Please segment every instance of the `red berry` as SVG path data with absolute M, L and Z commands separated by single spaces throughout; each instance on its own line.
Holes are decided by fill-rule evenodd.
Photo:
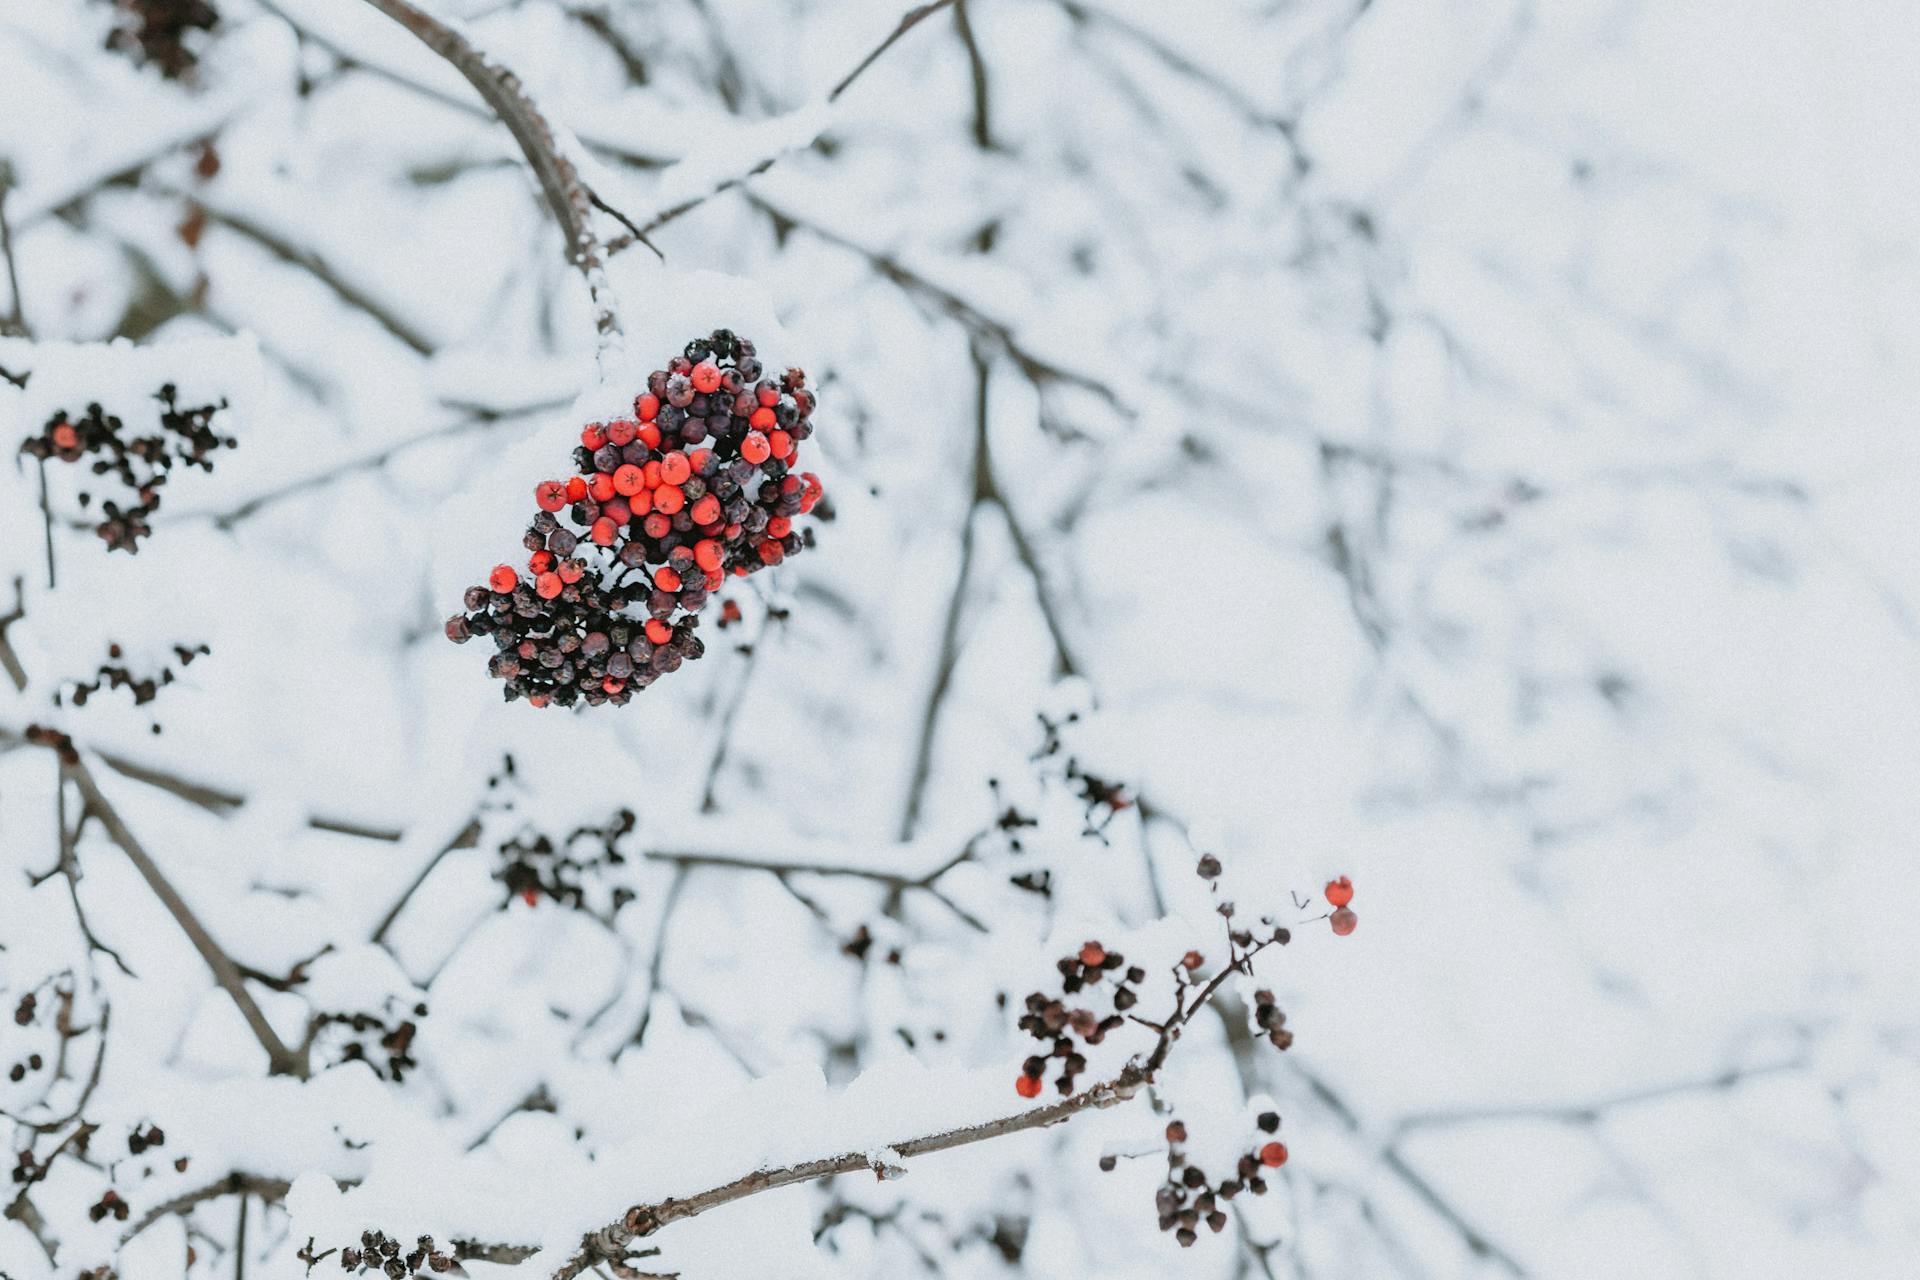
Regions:
M 603 472 L 596 472 L 587 479 L 588 493 L 596 503 L 604 503 L 614 497 L 617 491 L 614 475 Z
M 609 694 L 618 694 L 625 686 L 626 681 L 609 676 L 602 679 L 602 689 Z
M 695 560 L 701 569 L 710 573 L 720 568 L 723 561 L 723 551 L 720 543 L 713 539 L 703 539 L 694 545 Z M 700 504 L 696 504 L 696 520 L 699 508 Z M 702 503 L 712 500 L 710 497 L 702 500 Z
M 612 482 L 614 490 L 619 494 L 629 496 L 637 495 L 645 486 L 645 476 L 642 468 L 632 464 L 624 464 L 613 473 Z
M 650 642 L 656 645 L 666 644 L 672 637 L 671 627 L 658 618 L 648 620 L 645 624 L 644 630 Z
M 794 452 L 794 445 L 790 436 L 787 432 L 775 429 L 768 437 L 770 446 L 773 456 L 784 459 Z
M 765 431 L 774 427 L 777 421 L 776 416 L 772 408 L 763 406 L 754 410 L 749 419 L 749 424 L 752 428 Z
M 607 426 L 608 443 L 623 448 L 636 439 L 638 424 L 630 420 L 617 420 Z
M 584 562 L 576 558 L 571 558 L 560 562 L 556 570 L 564 583 L 570 584 L 578 581 L 584 576 L 585 570 Z
M 653 573 L 653 582 L 659 589 L 670 592 L 676 592 L 681 589 L 682 581 L 680 576 L 673 568 L 666 566 L 662 566 Z
M 694 366 L 689 377 L 695 390 L 702 394 L 709 394 L 718 389 L 721 382 L 721 373 L 717 366 L 709 361 L 702 361 Z
M 1288 1157 L 1288 1150 L 1284 1144 L 1276 1141 L 1265 1144 L 1259 1152 L 1260 1163 L 1269 1168 L 1277 1168 L 1285 1164 Z
M 649 448 L 657 448 L 661 445 L 662 436 L 658 427 L 649 422 L 642 424 L 637 433 L 637 438 Z
M 771 452 L 766 436 L 758 431 L 750 431 L 743 440 L 740 446 L 740 456 L 752 464 L 757 465 L 767 460 Z
M 1357 924 L 1357 916 L 1350 908 L 1342 907 L 1332 913 L 1330 919 L 1332 930 L 1337 936 L 1347 936 L 1353 932 Z
M 643 516 L 652 510 L 652 496 L 649 490 L 642 488 L 639 492 L 631 496 L 628 502 L 631 513 L 636 516 Z
M 1183 967 L 1190 972 L 1195 971 L 1202 967 L 1204 963 L 1204 956 L 1196 950 L 1189 950 L 1183 957 L 1181 962 Z
M 1348 906 L 1353 896 L 1353 887 L 1348 877 L 1342 876 L 1327 883 L 1324 890 L 1325 899 L 1336 908 Z
M 565 495 L 568 502 L 579 502 L 588 496 L 588 487 L 585 478 L 577 475 L 568 479 L 565 484 Z
M 612 544 L 616 535 L 616 526 L 612 520 L 603 516 L 595 521 L 590 530 L 590 537 L 597 545 L 608 546 Z
M 1079 951 L 1078 956 L 1081 964 L 1089 968 L 1099 968 L 1106 960 L 1107 954 L 1102 945 L 1096 941 L 1087 941 Z
M 70 451 L 78 447 L 79 441 L 78 431 L 70 423 L 59 423 L 54 428 L 52 434 L 52 442 L 56 448 L 62 451 Z
M 685 496 L 682 490 L 670 484 L 664 484 L 653 491 L 652 499 L 654 511 L 670 516 L 680 511 L 685 506 Z
M 791 530 L 791 521 L 786 517 L 780 517 L 776 516 L 769 519 L 766 530 L 769 536 L 776 539 L 785 538 Z
M 666 454 L 660 461 L 660 474 L 663 481 L 668 484 L 677 485 L 684 483 L 691 473 L 691 466 L 684 452 L 674 451 Z
M 635 399 L 635 410 L 638 417 L 643 423 L 652 423 L 657 416 L 660 405 L 659 398 L 650 393 L 644 393 Z
M 535 493 L 537 505 L 543 510 L 550 512 L 557 511 L 567 504 L 567 484 L 556 480 L 547 480 L 537 485 Z
M 656 511 L 643 521 L 643 530 L 647 536 L 657 539 L 665 537 L 672 529 L 672 522 L 669 517 Z
M 523 900 L 528 907 L 533 907 L 537 905 L 537 891 L 532 888 L 526 888 L 521 895 Z M 546 699 L 536 697 L 530 699 L 535 705 L 546 706 Z
M 628 501 L 619 497 L 615 497 L 603 505 L 602 514 L 617 525 L 624 525 L 632 519 L 632 510 Z
M 1042 1082 L 1039 1078 L 1025 1075 L 1023 1074 L 1016 1079 L 1016 1091 L 1020 1097 L 1027 1099 L 1036 1098 L 1041 1091 Z
M 662 463 L 657 459 L 647 461 L 643 469 L 645 485 L 648 489 L 656 488 L 662 484 Z
M 489 575 L 489 586 L 495 592 L 504 594 L 512 591 L 518 582 L 518 575 L 514 569 L 506 564 L 496 565 Z
M 779 542 L 770 539 L 760 542 L 755 549 L 757 554 L 764 564 L 771 565 L 780 563 L 784 557 L 784 550 Z
M 582 430 L 581 437 L 582 444 L 590 450 L 597 450 L 608 443 L 608 438 L 605 428 L 599 424 L 591 424 Z
M 543 708 L 549 704 L 549 699 L 543 695 L 530 695 L 528 699 L 530 705 L 536 708 Z M 533 905 L 530 901 L 529 905 Z
M 536 574 L 544 573 L 552 568 L 554 558 L 551 552 L 546 550 L 541 550 L 534 553 L 529 560 L 529 569 Z
M 563 589 L 563 581 L 556 572 L 542 572 L 537 577 L 535 583 L 535 589 L 538 595 L 546 599 L 551 599 L 558 596 Z
M 695 503 L 691 510 L 691 517 L 695 523 L 705 526 L 715 524 L 721 516 L 721 504 L 715 496 L 708 494 Z

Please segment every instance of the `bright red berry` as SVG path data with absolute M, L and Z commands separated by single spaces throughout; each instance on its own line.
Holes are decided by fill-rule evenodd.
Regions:
M 607 517 L 603 516 L 594 522 L 590 531 L 590 537 L 597 545 L 608 546 L 612 544 L 616 535 L 616 527 L 613 521 Z
M 537 905 L 537 891 L 533 888 L 528 888 L 523 890 L 521 895 L 523 900 L 528 907 L 533 907 Z M 545 705 L 546 701 L 544 698 L 529 699 L 537 705 Z
M 767 526 L 767 532 L 770 537 L 778 539 L 786 537 L 791 530 L 791 521 L 786 517 L 780 517 L 776 516 L 769 519 Z
M 1264 1144 L 1259 1153 L 1259 1158 L 1262 1165 L 1271 1168 L 1277 1168 L 1285 1164 L 1288 1158 L 1288 1150 L 1283 1143 L 1275 1141 Z
M 563 481 L 549 480 L 537 484 L 535 493 L 537 505 L 543 510 L 550 512 L 558 511 L 567 504 L 567 486 Z
M 656 645 L 662 645 L 668 642 L 672 636 L 671 628 L 661 620 L 656 618 L 647 620 L 644 629 L 650 642 Z
M 504 594 L 512 591 L 518 582 L 518 575 L 512 567 L 500 563 L 491 572 L 489 578 L 489 586 L 495 592 Z
M 624 464 L 613 473 L 612 484 L 615 491 L 620 495 L 632 496 L 641 492 L 645 485 L 645 476 L 642 467 L 631 464 Z
M 1342 907 L 1333 912 L 1330 917 L 1331 930 L 1338 936 L 1346 936 L 1352 933 L 1357 925 L 1357 916 L 1350 908 Z
M 587 479 L 588 493 L 596 503 L 604 503 L 614 497 L 617 491 L 614 475 L 610 473 L 596 472 Z
M 654 511 L 670 516 L 682 509 L 685 504 L 685 496 L 682 490 L 670 484 L 664 484 L 653 491 L 652 498 Z
M 767 460 L 772 452 L 766 436 L 757 430 L 748 432 L 740 446 L 740 455 L 749 462 L 756 465 Z
M 660 473 L 663 481 L 668 484 L 677 485 L 684 483 L 691 474 L 691 466 L 684 452 L 674 451 L 666 454 L 660 461 Z
M 658 397 L 650 393 L 643 393 L 635 399 L 635 411 L 638 418 L 645 423 L 651 423 L 657 416 L 660 405 Z
M 681 577 L 672 567 L 662 566 L 653 573 L 653 581 L 656 587 L 664 591 L 675 592 L 680 590 L 682 583 Z
M 608 437 L 605 428 L 599 424 L 592 424 L 581 430 L 581 443 L 591 450 L 597 450 L 608 443 Z
M 568 502 L 580 502 L 588 496 L 588 486 L 584 477 L 576 475 L 568 479 L 565 484 L 565 494 Z
M 536 574 L 543 573 L 552 568 L 554 557 L 551 552 L 544 549 L 533 553 L 529 560 L 529 569 Z
M 1079 951 L 1078 956 L 1081 964 L 1089 968 L 1099 968 L 1106 960 L 1107 954 L 1103 946 L 1096 941 L 1087 941 Z
M 609 443 L 617 447 L 624 447 L 636 438 L 638 424 L 630 420 L 617 420 L 607 425 L 606 431 Z
M 709 394 L 718 389 L 721 382 L 721 373 L 717 366 L 709 361 L 702 361 L 694 366 L 690 376 L 694 389 L 701 394 Z
M 535 580 L 535 589 L 538 595 L 545 599 L 551 599 L 560 595 L 564 585 L 562 580 L 556 572 L 541 572 Z
M 754 410 L 749 419 L 749 424 L 752 428 L 763 431 L 769 430 L 775 426 L 777 419 L 773 409 L 764 406 Z
M 1353 887 L 1348 877 L 1342 876 L 1327 883 L 1324 890 L 1325 899 L 1336 908 L 1348 906 L 1353 896 Z
M 1027 1099 L 1036 1098 L 1041 1091 L 1042 1082 L 1039 1078 L 1025 1075 L 1023 1074 L 1016 1079 L 1016 1091 L 1020 1097 Z
M 720 543 L 713 539 L 703 539 L 696 543 L 693 548 L 696 562 L 702 570 L 709 572 L 719 569 L 723 561 L 723 550 Z M 696 520 L 699 505 L 696 504 Z
M 788 458 L 793 452 L 795 447 L 790 436 L 787 432 L 776 429 L 770 433 L 768 438 L 771 451 L 774 457 L 784 459 Z
M 584 562 L 576 558 L 571 558 L 560 562 L 556 570 L 564 583 L 571 584 L 578 581 L 584 576 L 585 570 Z
M 602 689 L 609 694 L 618 694 L 625 686 L 626 681 L 609 676 L 602 679 Z
M 672 529 L 672 522 L 669 517 L 656 511 L 643 521 L 643 530 L 647 536 L 657 539 L 665 537 Z
M 54 428 L 51 436 L 52 442 L 57 449 L 63 451 L 70 451 L 76 449 L 79 443 L 79 437 L 76 428 L 68 423 L 59 423 Z
M 709 494 L 704 496 L 694 504 L 690 514 L 695 523 L 703 526 L 712 525 L 718 521 L 722 513 L 720 501 L 713 495 Z

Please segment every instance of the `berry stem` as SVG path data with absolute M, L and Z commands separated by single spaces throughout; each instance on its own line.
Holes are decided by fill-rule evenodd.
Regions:
M 558 146 L 551 126 L 525 91 L 518 77 L 493 61 L 457 31 L 406 0 L 366 0 L 401 25 L 462 74 L 511 132 L 533 171 L 568 243 L 568 258 L 584 276 L 594 309 L 602 356 L 619 344 L 622 333 L 616 297 L 605 273 L 603 249 L 592 225 L 592 200 L 573 163 Z

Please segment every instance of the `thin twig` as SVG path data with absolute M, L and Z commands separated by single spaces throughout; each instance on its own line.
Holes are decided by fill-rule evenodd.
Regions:
M 572 161 L 562 152 L 547 121 L 512 72 L 497 65 L 459 33 L 406 0 L 366 0 L 399 23 L 462 74 L 511 132 L 531 166 L 565 238 L 568 258 L 583 274 L 593 306 L 603 353 L 618 342 L 622 332 L 615 295 L 605 272 L 600 241 L 592 226 L 592 204 Z
M 953 4 L 956 0 L 933 0 L 905 13 L 893 31 L 877 46 L 864 57 L 829 93 L 828 101 L 834 101 L 895 43 L 917 24 L 933 14 Z
M 10 314 L 0 320 L 0 333 L 16 336 L 30 336 L 30 331 L 24 319 L 22 294 L 14 251 L 11 226 L 6 211 L 6 201 L 13 185 L 12 167 L 4 161 L 0 161 L 0 256 L 4 261 L 11 294 Z

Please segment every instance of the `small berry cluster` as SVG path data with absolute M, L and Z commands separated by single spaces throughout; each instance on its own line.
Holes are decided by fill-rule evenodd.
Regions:
M 88 1215 L 91 1221 L 98 1223 L 109 1217 L 117 1221 L 127 1221 L 130 1211 L 128 1204 L 110 1187 L 102 1193 L 101 1199 L 88 1208 Z
M 36 992 L 29 991 L 24 994 L 16 1005 L 13 1016 L 15 1024 L 22 1027 L 31 1025 L 35 1018 L 38 1002 Z
M 635 691 L 703 654 L 696 617 L 729 575 L 742 576 L 775 565 L 811 544 L 811 531 L 794 530 L 794 518 L 813 510 L 824 494 L 817 476 L 795 471 L 800 443 L 810 438 L 816 400 L 799 368 L 766 378 L 752 342 L 718 329 L 651 374 L 630 418 L 587 425 L 573 454 L 578 475 L 539 482 L 534 494 L 538 509 L 522 542 L 530 554 L 525 574 L 504 563 L 464 596 L 465 612 L 447 620 L 446 635 L 456 643 L 491 634 L 499 651 L 489 662 L 489 674 L 505 681 L 507 701 L 525 696 L 532 705 L 625 704 Z
M 174 668 L 163 666 L 157 675 L 137 676 L 119 661 L 124 655 L 118 643 L 108 645 L 109 662 L 101 664 L 94 679 L 86 682 L 75 682 L 67 695 L 75 706 L 84 706 L 90 696 L 104 688 L 130 690 L 136 706 L 144 705 L 156 699 L 160 689 L 175 682 Z M 209 654 L 211 649 L 205 644 L 191 646 L 173 645 L 173 652 L 181 668 L 188 666 L 196 657 Z
M 165 1132 L 157 1126 L 150 1124 L 143 1130 L 137 1125 L 130 1134 L 128 1140 L 129 1152 L 134 1155 L 141 1155 L 150 1149 L 159 1148 L 165 1144 Z
M 14 1083 L 23 1082 L 29 1072 L 38 1072 L 44 1065 L 44 1059 L 40 1053 L 31 1053 L 24 1059 L 16 1062 L 9 1068 L 8 1079 Z
M 1064 996 L 1072 996 L 1113 976 L 1112 1013 L 1103 1016 L 1086 1007 L 1069 1008 L 1065 1001 L 1036 990 L 1025 999 L 1026 1012 L 1016 1025 L 1049 1049 L 1026 1059 L 1016 1083 L 1016 1091 L 1024 1099 L 1038 1097 L 1049 1058 L 1061 1058 L 1061 1073 L 1054 1082 L 1063 1097 L 1073 1092 L 1075 1077 L 1087 1070 L 1087 1061 L 1075 1039 L 1089 1046 L 1101 1044 L 1108 1033 L 1124 1025 L 1126 1013 L 1138 1003 L 1136 987 L 1148 977 L 1144 968 L 1126 967 L 1123 955 L 1108 951 L 1098 940 L 1089 940 L 1075 953 L 1057 961 Z
M 22 442 L 20 452 L 37 459 L 75 463 L 92 454 L 91 470 L 97 475 L 116 477 L 137 499 L 125 507 L 111 499 L 101 502 L 102 519 L 95 528 L 110 550 L 138 551 L 138 540 L 152 533 L 149 518 L 160 508 L 161 492 L 176 465 L 213 470 L 211 455 L 219 449 L 236 447 L 237 441 L 213 431 L 212 420 L 226 402 L 182 409 L 178 404 L 176 387 L 167 383 L 156 395 L 162 406 L 159 434 L 126 437 L 122 419 L 105 413 L 100 403 L 88 404 L 86 413 L 76 420 L 64 410 L 56 412 L 40 433 Z M 91 494 L 83 492 L 78 496 L 82 507 L 91 505 Z
M 437 1248 L 432 1235 L 420 1235 L 413 1249 L 404 1253 L 399 1242 L 378 1231 L 365 1231 L 360 1238 L 360 1246 L 343 1248 L 338 1252 L 341 1269 L 351 1272 L 381 1271 L 392 1280 L 396 1280 L 428 1270 L 437 1273 L 447 1272 L 455 1266 L 454 1256 Z
M 1340 937 L 1350 935 L 1357 926 L 1357 915 L 1348 906 L 1353 896 L 1353 887 L 1348 877 L 1342 876 L 1325 885 L 1324 897 L 1335 908 L 1329 918 L 1332 932 Z
M 1189 1137 L 1184 1123 L 1176 1119 L 1167 1125 L 1168 1177 L 1156 1193 L 1159 1229 L 1173 1232 L 1182 1248 L 1195 1244 L 1199 1225 L 1203 1222 L 1216 1234 L 1225 1228 L 1228 1216 L 1220 1206 L 1234 1198 L 1243 1190 L 1262 1196 L 1268 1188 L 1262 1172 L 1280 1167 L 1289 1158 L 1285 1144 L 1270 1139 L 1238 1159 L 1235 1175 L 1214 1185 L 1201 1168 L 1189 1164 L 1182 1147 Z M 1258 1127 L 1268 1135 L 1277 1131 L 1281 1120 L 1277 1113 L 1267 1112 L 1258 1117 Z M 1113 1157 L 1104 1157 L 1100 1167 L 1111 1170 Z
M 204 0 L 113 0 L 120 18 L 107 37 L 105 48 L 129 54 L 138 65 L 154 65 L 166 79 L 190 80 L 197 67 L 198 54 L 193 46 L 195 32 L 211 32 L 220 19 L 217 11 Z
M 574 908 L 586 907 L 586 878 L 624 864 L 627 858 L 622 846 L 638 824 L 634 812 L 623 807 L 602 826 L 582 825 L 558 841 L 547 834 L 528 830 L 512 836 L 499 847 L 502 864 L 493 876 L 506 887 L 509 902 L 516 896 L 532 907 L 543 897 Z M 631 890 L 617 885 L 612 892 L 611 908 L 616 911 L 634 896 Z
M 405 1073 L 419 1064 L 410 1053 L 419 1028 L 415 1019 L 427 1017 L 428 1007 L 423 1003 L 413 1005 L 411 1018 L 401 1017 L 391 1025 L 381 1016 L 366 1012 L 318 1014 L 313 1021 L 314 1034 L 329 1026 L 346 1028 L 346 1034 L 339 1052 L 338 1063 L 364 1062 L 380 1077 L 399 1083 L 403 1082 Z M 384 1063 L 375 1058 L 375 1049 L 385 1055 Z

